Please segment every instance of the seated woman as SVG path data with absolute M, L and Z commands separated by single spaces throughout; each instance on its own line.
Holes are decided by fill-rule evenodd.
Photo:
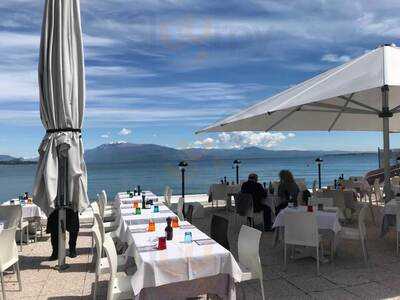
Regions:
M 287 207 L 289 202 L 297 202 L 297 198 L 300 191 L 299 188 L 296 183 L 292 174 L 289 170 L 281 170 L 279 174 L 280 180 L 279 186 L 278 189 L 278 196 L 279 196 L 281 200 L 280 204 L 276 207 L 276 213 L 279 213 L 279 211 Z

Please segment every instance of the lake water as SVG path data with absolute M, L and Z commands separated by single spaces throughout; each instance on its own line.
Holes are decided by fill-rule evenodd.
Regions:
M 162 195 L 166 184 L 172 188 L 175 194 L 179 194 L 181 190 L 181 175 L 176 162 L 144 162 L 142 163 L 110 164 L 88 164 L 88 192 L 91 199 L 95 198 L 97 193 L 104 189 L 113 197 L 119 191 L 124 191 L 139 184 L 144 189 L 151 190 L 157 194 Z M 313 180 L 317 179 L 317 167 L 314 161 L 316 157 L 307 157 L 305 158 L 258 159 L 243 160 L 240 166 L 240 178 L 245 179 L 249 172 L 256 172 L 259 176 L 259 182 L 274 180 L 278 179 L 278 174 L 281 169 L 290 169 L 296 177 L 306 178 L 307 185 L 311 188 Z M 236 179 L 235 170 L 232 166 L 232 160 L 213 160 L 211 161 L 190 161 L 186 171 L 186 193 L 206 193 L 210 184 L 219 182 L 225 175 L 230 182 Z M 378 168 L 377 154 L 359 154 L 357 155 L 331 155 L 323 157 L 322 175 L 323 185 L 331 184 L 333 180 L 343 173 L 345 177 L 364 175 L 367 171 Z M 10 166 L 0 165 L 0 203 L 27 191 L 31 193 L 37 165 L 22 165 Z

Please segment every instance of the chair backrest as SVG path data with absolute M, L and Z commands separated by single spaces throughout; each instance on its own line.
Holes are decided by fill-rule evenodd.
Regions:
M 98 195 L 98 204 L 101 217 L 104 218 L 104 215 L 105 207 L 107 203 L 107 197 L 105 192 L 104 190 L 99 194 Z
M 102 190 L 101 195 L 103 200 L 106 205 L 108 204 L 108 199 L 107 194 L 105 190 Z
M 307 246 L 311 246 L 318 247 L 319 238 L 318 233 L 317 219 L 315 213 L 307 212 L 294 211 L 286 210 L 284 216 L 284 237 L 285 243 L 289 244 Z
M 382 192 L 380 188 L 380 183 L 378 178 L 376 178 L 374 182 L 373 188 L 376 200 L 376 201 L 381 202 L 382 202 L 383 196 L 382 197 Z
M 314 205 L 323 204 L 324 207 L 333 207 L 334 205 L 334 199 L 329 197 L 318 197 L 312 196 L 309 201 L 309 205 Z
M 184 198 L 182 197 L 180 197 L 178 201 L 177 210 L 177 214 L 179 219 L 182 221 L 184 220 Z
M 253 198 L 251 194 L 243 193 L 239 193 L 235 195 L 234 194 L 235 199 L 235 203 L 236 213 L 240 215 L 241 216 L 251 216 L 253 213 Z
M 238 242 L 238 254 L 239 262 L 245 266 L 258 278 L 262 278 L 262 270 L 260 258 L 259 253 L 259 245 L 262 232 L 258 230 L 245 225 L 242 225 L 241 229 L 239 233 Z
M 188 207 L 186 214 L 186 220 L 191 223 L 192 223 L 192 219 L 193 215 L 194 207 L 193 205 L 189 204 Z
M 215 240 L 217 242 L 222 246 L 228 250 L 230 250 L 230 248 L 228 238 L 228 232 L 229 224 L 228 220 L 220 216 L 214 215 L 212 216 L 211 225 L 211 230 L 210 234 L 211 238 Z
M 18 261 L 18 251 L 15 239 L 16 228 L 18 227 L 14 226 L 6 229 L 3 229 L 0 233 L 0 272 L 4 271 L 17 261 Z M 11 261 L 11 265 L 9 265 L 10 263 Z
M 93 212 L 94 216 L 96 214 L 100 215 L 100 210 L 99 205 L 97 201 L 93 201 L 92 203 L 91 201 L 91 205 Z
M 169 186 L 167 186 L 165 187 L 164 198 L 164 202 L 169 205 L 171 204 L 172 190 Z
M 98 227 L 100 232 L 101 238 L 101 240 L 104 244 L 105 233 L 104 224 L 102 219 L 100 215 L 98 214 L 94 214 L 95 218 L 97 222 Z
M 363 204 L 358 216 L 358 224 L 360 235 L 363 239 L 366 239 L 367 235 L 367 231 L 365 223 L 366 218 L 368 211 L 368 205 L 364 204 Z
M 110 236 L 106 236 L 103 245 L 109 264 L 110 278 L 108 285 L 108 288 L 107 299 L 112 299 L 113 292 L 114 280 L 116 279 L 117 267 L 117 253 L 112 239 Z
M 17 205 L 1 205 L 0 208 L 0 220 L 4 221 L 6 222 L 5 227 L 6 228 L 18 226 L 21 220 L 22 216 L 22 210 L 21 206 Z
M 210 188 L 213 200 L 227 200 L 228 196 L 228 186 L 225 184 L 212 184 Z
M 98 273 L 99 269 L 98 271 L 100 260 L 100 259 L 102 256 L 102 252 L 103 244 L 100 231 L 97 223 L 95 218 L 95 223 L 93 227 L 92 228 L 92 232 L 95 242 L 96 254 L 96 273 Z

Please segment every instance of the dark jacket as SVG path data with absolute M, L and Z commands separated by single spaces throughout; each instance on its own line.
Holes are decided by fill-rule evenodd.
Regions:
M 247 181 L 242 184 L 241 191 L 243 193 L 247 193 L 252 195 L 253 199 L 253 208 L 254 212 L 260 212 L 262 209 L 262 199 L 266 198 L 267 196 L 267 192 L 260 183 L 259 183 L 252 181 Z
M 289 202 L 290 198 L 290 197 L 294 200 L 292 201 L 297 201 L 297 198 L 300 191 L 296 183 L 294 182 L 290 184 L 284 183 L 280 183 L 278 189 L 278 196 L 283 200 L 286 202 Z

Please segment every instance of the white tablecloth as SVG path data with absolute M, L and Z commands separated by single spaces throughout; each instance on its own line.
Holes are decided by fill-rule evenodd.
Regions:
M 123 204 L 127 204 L 135 202 L 141 202 L 143 193 L 140 195 L 136 195 L 132 197 L 126 192 L 120 192 L 118 193 L 117 193 L 114 199 L 114 206 L 119 207 L 119 205 Z M 143 191 L 145 196 L 146 196 L 146 199 L 150 199 L 157 198 L 157 196 L 153 193 L 150 191 Z
M 189 228 L 175 228 L 173 234 L 173 241 L 167 241 L 167 249 L 161 251 L 157 250 L 145 251 L 141 248 L 155 244 L 156 239 L 160 236 L 165 236 L 165 219 L 168 214 L 170 216 L 175 215 L 164 205 L 160 204 L 160 213 L 153 213 L 152 209 L 147 211 L 143 214 L 138 216 L 124 214 L 130 211 L 133 213 L 133 208 L 128 211 L 121 210 L 121 216 L 119 234 L 120 238 L 129 244 L 126 255 L 134 257 L 137 266 L 137 270 L 131 282 L 134 293 L 138 295 L 142 289 L 156 287 L 179 282 L 186 283 L 191 280 L 212 277 L 221 274 L 228 274 L 234 282 L 240 281 L 241 275 L 241 270 L 232 254 L 216 242 L 208 245 L 198 245 L 194 240 L 207 239 L 211 240 L 207 235 L 195 227 Z M 150 217 L 161 222 L 156 224 L 156 232 L 134 232 L 141 228 L 147 228 L 147 224 Z M 189 244 L 183 243 L 184 235 L 188 230 L 192 233 L 193 242 Z M 234 285 L 230 285 L 230 289 L 229 298 L 235 299 Z M 180 222 L 180 225 L 190 225 L 189 222 Z M 135 224 L 137 219 L 141 219 L 141 224 Z M 131 225 L 132 219 L 134 224 Z
M 321 211 L 316 210 L 317 221 L 319 230 L 320 229 L 325 229 L 332 230 L 335 234 L 339 232 L 341 230 L 341 226 L 339 222 L 338 214 L 337 212 L 333 212 Z M 303 211 L 303 212 L 307 210 L 307 206 L 299 206 L 296 208 L 290 208 L 288 207 L 283 210 L 281 210 L 279 214 L 277 216 L 273 225 L 273 228 L 278 227 L 284 227 L 284 215 L 286 211 L 297 212 Z
M 43 219 L 46 219 L 46 216 L 39 207 L 35 204 L 23 204 L 22 207 L 22 218 L 25 219 L 34 218 L 39 217 Z M 19 200 L 17 199 L 11 199 L 14 200 L 14 204 L 11 204 L 10 201 L 7 201 L 2 204 L 5 205 L 19 205 Z

